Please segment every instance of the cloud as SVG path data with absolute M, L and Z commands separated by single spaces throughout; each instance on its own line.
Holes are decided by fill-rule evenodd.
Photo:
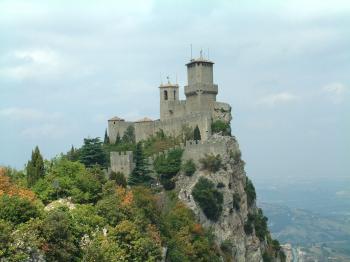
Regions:
M 349 90 L 348 89 L 344 84 L 336 82 L 332 83 L 331 83 L 323 87 L 322 91 L 328 96 L 329 96 L 331 100 L 334 104 L 338 104 L 342 103 L 345 98 L 345 97 Z
M 65 57 L 52 49 L 44 48 L 38 48 L 34 49 L 15 50 L 4 56 L 6 57 L 2 63 L 4 66 L 0 66 L 0 76 L 12 79 L 17 80 L 50 78 L 64 74 L 69 72 L 74 68 L 78 68 L 79 64 L 74 62 L 69 58 Z
M 31 121 L 36 120 L 40 120 L 57 119 L 61 117 L 61 113 L 53 113 L 51 114 L 46 112 L 31 108 L 10 107 L 6 108 L 0 109 L 0 117 L 6 118 L 9 119 L 22 121 L 25 120 Z
M 287 92 L 283 92 L 279 93 L 271 94 L 264 96 L 258 100 L 258 104 L 261 105 L 270 106 L 268 107 L 273 107 L 280 104 L 285 104 L 297 101 L 298 99 L 299 101 L 299 97 L 291 93 Z
M 43 138 L 41 137 L 58 138 L 63 137 L 68 134 L 68 130 L 60 125 L 53 123 L 46 123 L 48 124 L 39 125 L 31 127 L 26 128 L 22 130 L 21 135 L 27 138 Z

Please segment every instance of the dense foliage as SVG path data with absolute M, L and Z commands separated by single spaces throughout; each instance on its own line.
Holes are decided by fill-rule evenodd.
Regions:
M 142 143 L 140 142 L 136 144 L 136 149 L 134 153 L 134 159 L 135 167 L 129 177 L 128 183 L 131 185 L 138 185 L 143 184 L 145 185 L 150 183 L 151 179 L 150 175 L 149 177 L 150 171 L 148 165 L 148 163 L 145 157 L 143 152 Z
M 183 151 L 182 149 L 174 149 L 172 150 L 171 150 L 166 154 L 157 157 L 154 162 L 154 168 L 160 178 L 160 181 L 163 186 L 166 190 L 170 190 L 174 188 L 175 187 L 175 183 L 173 179 L 176 174 L 180 171 L 181 167 L 181 159 Z
M 202 164 L 202 168 L 205 170 L 207 170 L 212 172 L 216 172 L 220 169 L 222 164 L 222 160 L 220 155 L 206 154 L 205 157 L 202 158 L 198 161 Z
M 182 171 L 183 171 L 185 175 L 190 176 L 191 176 L 195 173 L 196 169 L 196 166 L 192 159 L 188 160 L 182 165 Z
M 251 207 L 254 203 L 256 199 L 256 192 L 253 184 L 251 180 L 247 177 L 246 178 L 246 183 L 245 188 L 244 188 L 247 195 L 247 199 L 248 207 Z
M 106 166 L 107 160 L 106 154 L 104 150 L 103 151 L 102 143 L 99 138 L 84 138 L 84 143 L 80 150 L 79 157 L 79 161 L 85 165 L 87 167 L 91 167 L 97 164 L 102 166 Z
M 205 178 L 201 177 L 194 187 L 192 193 L 194 199 L 199 205 L 208 219 L 215 221 L 220 217 L 222 210 L 223 198 L 223 194 L 216 189 L 214 184 L 209 180 Z
M 101 176 L 102 172 L 98 165 L 88 169 L 82 163 L 69 161 L 64 157 L 60 157 L 46 163 L 48 167 L 44 175 L 33 187 L 37 191 L 36 195 L 31 191 L 18 185 L 7 176 L 7 172 L 0 170 L 0 205 L 0 260 L 17 261 L 131 261 L 159 261 L 161 257 L 162 246 L 168 246 L 167 261 L 220 261 L 211 233 L 207 231 L 198 224 L 193 213 L 181 203 L 173 193 L 158 195 L 149 188 L 141 186 L 135 186 L 130 189 L 116 184 L 120 174 L 115 174 L 110 181 Z M 62 197 L 66 198 L 66 202 L 60 202 L 55 200 Z M 59 181 L 57 187 L 53 186 L 52 181 Z M 48 203 L 45 209 L 41 201 Z M 89 180 L 94 186 L 90 187 Z

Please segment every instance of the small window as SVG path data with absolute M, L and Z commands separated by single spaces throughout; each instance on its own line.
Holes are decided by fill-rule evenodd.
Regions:
M 166 89 L 164 92 L 164 100 L 168 100 L 168 93 Z
M 174 90 L 174 100 L 176 100 L 176 90 Z

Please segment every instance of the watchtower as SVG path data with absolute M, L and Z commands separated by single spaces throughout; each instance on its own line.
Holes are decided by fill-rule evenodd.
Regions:
M 212 103 L 216 101 L 216 96 L 218 93 L 218 86 L 213 83 L 213 68 L 214 62 L 203 58 L 202 53 L 198 59 L 191 59 L 189 63 L 186 64 L 187 68 L 188 85 L 185 86 L 185 90 L 186 100 L 190 111 L 202 111 L 207 109 Z
M 166 84 L 162 84 L 159 86 L 160 94 L 160 120 L 164 120 L 172 117 L 174 105 L 176 103 L 179 101 L 179 88 L 178 84 L 172 84 L 169 79 L 169 77 L 167 77 L 167 82 Z

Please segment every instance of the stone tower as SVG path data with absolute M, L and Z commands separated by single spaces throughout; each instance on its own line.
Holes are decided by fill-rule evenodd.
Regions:
M 205 59 L 201 56 L 197 59 L 191 59 L 190 62 L 186 64 L 187 68 L 188 85 L 185 88 L 185 92 L 188 109 L 192 112 L 199 112 L 204 111 L 209 109 L 212 104 L 216 101 L 216 96 L 218 93 L 218 86 L 213 83 L 213 62 L 209 60 Z
M 159 86 L 160 94 L 160 120 L 165 120 L 170 118 L 173 117 L 174 111 L 173 109 L 175 104 L 179 103 L 179 85 L 170 83 L 169 78 L 166 84 L 162 84 Z

